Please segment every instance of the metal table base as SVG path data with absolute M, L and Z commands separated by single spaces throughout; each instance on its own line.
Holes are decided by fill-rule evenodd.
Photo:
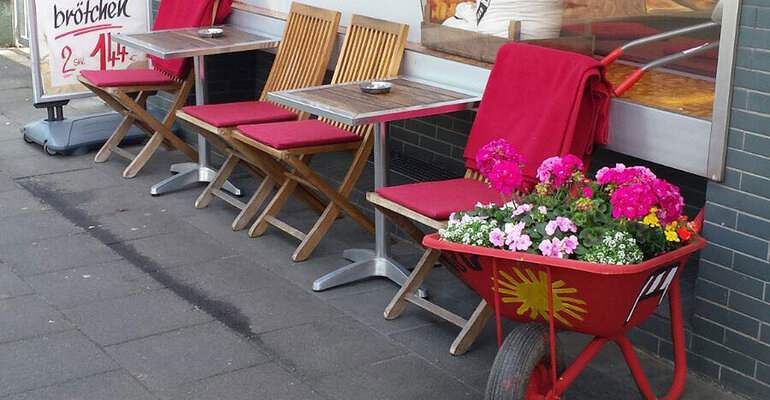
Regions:
M 171 165 L 170 171 L 176 174 L 164 179 L 151 187 L 150 192 L 153 196 L 162 194 L 180 189 L 195 183 L 210 183 L 215 177 L 218 172 L 209 166 L 210 150 L 206 141 L 201 135 L 198 135 L 198 151 L 199 159 L 197 163 L 190 162 Z M 194 56 L 196 105 L 203 105 L 207 103 L 208 97 L 206 82 L 204 61 L 203 56 Z M 237 196 L 241 196 L 241 191 L 235 186 L 227 180 L 222 188 L 232 193 Z
M 313 291 L 320 291 L 348 283 L 371 277 L 385 277 L 402 286 L 410 273 L 404 267 L 390 257 L 390 237 L 385 215 L 375 208 L 375 250 L 361 249 L 348 249 L 343 253 L 343 257 L 353 262 L 315 280 L 313 284 Z M 375 166 L 374 177 L 375 190 L 387 185 L 389 166 L 387 143 L 387 122 L 379 122 L 374 124 L 374 162 Z M 420 297 L 427 297 L 427 290 L 422 288 L 417 292 Z
M 207 183 L 212 181 L 217 176 L 217 171 L 210 167 L 202 165 L 192 162 L 174 164 L 170 167 L 170 171 L 175 174 L 164 179 L 151 187 L 150 192 L 153 196 L 159 195 L 180 189 L 190 184 L 203 182 Z M 227 180 L 222 188 L 238 196 L 242 194 L 240 190 Z
M 345 266 L 323 276 L 314 281 L 312 288 L 315 291 L 320 291 L 348 283 L 371 277 L 382 277 L 387 278 L 401 286 L 403 286 L 409 274 L 408 270 L 393 259 L 385 257 L 377 257 L 375 251 L 367 249 L 349 249 L 344 251 L 343 256 L 352 263 Z M 427 297 L 427 290 L 423 288 L 419 288 L 417 295 L 423 298 Z

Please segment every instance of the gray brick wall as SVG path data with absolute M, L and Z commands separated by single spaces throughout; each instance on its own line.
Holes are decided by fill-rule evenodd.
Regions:
M 706 373 L 723 385 L 758 398 L 770 398 L 770 254 L 770 2 L 763 0 L 744 0 L 742 4 L 727 156 L 725 180 L 720 183 L 708 182 L 706 223 L 703 232 L 711 245 L 701 254 L 700 270 L 696 285 L 696 300 L 690 351 L 709 363 L 711 371 Z

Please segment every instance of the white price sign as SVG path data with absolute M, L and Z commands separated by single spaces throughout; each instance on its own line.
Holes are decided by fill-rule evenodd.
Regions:
M 144 54 L 112 41 L 112 35 L 117 34 L 143 33 L 149 30 L 148 17 L 148 0 L 29 0 L 30 33 L 33 61 L 33 75 L 36 103 L 68 99 L 86 94 L 83 87 L 76 79 L 82 69 L 118 69 L 125 68 L 130 64 L 144 59 Z

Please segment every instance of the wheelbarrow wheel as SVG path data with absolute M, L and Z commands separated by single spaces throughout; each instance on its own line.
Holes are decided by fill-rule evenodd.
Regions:
M 551 388 L 551 378 L 549 332 L 548 327 L 543 325 L 531 323 L 521 325 L 514 329 L 506 338 L 498 352 L 491 369 L 486 388 L 485 400 L 528 400 L 543 399 Z M 557 375 L 561 374 L 565 368 L 565 359 L 562 346 L 557 335 L 556 340 L 556 353 Z

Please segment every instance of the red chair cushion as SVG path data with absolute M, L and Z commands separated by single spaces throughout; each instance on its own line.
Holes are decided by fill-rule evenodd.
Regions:
M 295 120 L 298 116 L 293 112 L 268 102 L 256 101 L 248 101 L 246 102 L 240 102 L 194 106 L 188 106 L 181 109 L 186 113 L 205 122 L 220 128 L 239 125 L 264 123 Z
M 89 80 L 93 84 L 100 87 L 135 86 L 146 85 L 163 85 L 175 83 L 170 77 L 158 71 L 149 69 L 125 69 L 121 70 L 85 70 L 81 71 L 82 76 Z
M 476 204 L 500 203 L 502 201 L 499 193 L 489 187 L 486 183 L 471 179 L 460 178 L 450 180 L 426 182 L 379 188 L 376 192 L 381 196 L 396 203 L 428 217 L 439 220 L 447 220 L 452 212 L 465 211 L 474 209 Z
M 353 142 L 361 140 L 361 137 L 353 133 L 318 120 L 303 120 L 301 121 L 293 121 L 237 126 L 238 130 L 248 137 L 278 150 Z

